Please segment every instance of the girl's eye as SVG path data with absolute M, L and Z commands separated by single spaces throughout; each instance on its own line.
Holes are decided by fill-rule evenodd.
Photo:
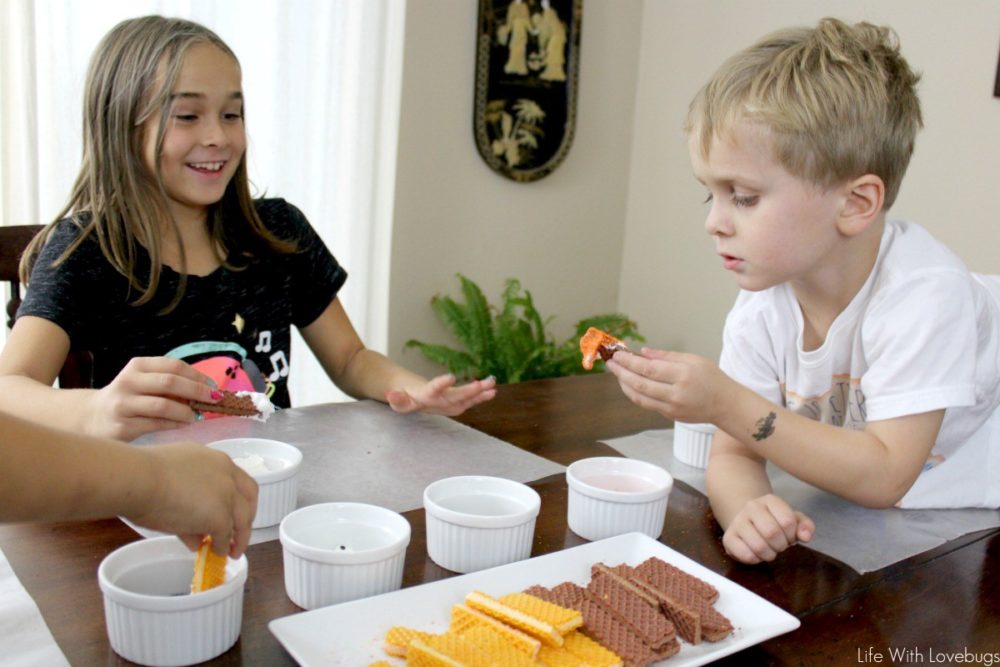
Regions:
M 231 113 L 227 113 L 223 115 L 226 120 L 233 121 L 242 120 L 243 116 L 241 112 L 235 112 Z
M 181 121 L 189 122 L 193 121 L 197 119 L 197 115 L 193 114 L 174 114 L 174 118 Z
M 735 207 L 750 207 L 756 204 L 759 198 L 757 195 L 738 195 L 734 193 L 731 198 Z

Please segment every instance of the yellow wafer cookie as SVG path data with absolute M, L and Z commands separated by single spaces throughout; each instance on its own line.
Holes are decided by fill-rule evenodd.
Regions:
M 463 639 L 473 644 L 487 656 L 491 667 L 532 667 L 538 664 L 535 661 L 517 649 L 502 635 L 493 629 L 484 625 L 479 625 L 469 629 L 461 635 Z
M 592 667 L 622 667 L 623 663 L 622 658 L 599 643 L 580 632 L 572 632 L 564 637 L 564 649 L 578 656 Z
M 390 655 L 397 657 L 405 657 L 409 643 L 414 639 L 418 638 L 426 641 L 432 634 L 404 626 L 392 626 L 386 633 L 383 645 L 384 650 Z
M 583 620 L 581 612 L 574 609 L 570 609 L 548 602 L 530 594 L 519 592 L 505 595 L 500 598 L 500 602 L 553 626 L 560 634 L 564 635 L 582 626 Z
M 473 591 L 467 595 L 465 601 L 468 606 L 481 611 L 541 640 L 544 644 L 552 646 L 562 646 L 563 642 L 562 634 L 552 625 L 511 607 L 488 595 L 479 591 Z
M 419 639 L 414 639 L 407 650 L 406 663 L 407 667 L 465 667 L 462 662 L 451 657 L 435 648 L 430 646 Z
M 206 535 L 197 551 L 191 588 L 192 593 L 206 591 L 222 584 L 225 580 L 225 569 L 227 562 L 227 557 L 217 555 L 212 549 L 212 538 Z
M 543 646 L 539 653 L 538 662 L 546 667 L 591 667 L 585 660 L 563 647 L 558 647 Z
M 482 626 L 489 627 L 507 639 L 517 649 L 533 659 L 537 656 L 541 644 L 540 640 L 516 629 L 491 616 L 462 604 L 457 604 L 452 607 L 451 623 L 449 631 L 461 634 L 473 627 Z
M 465 667 L 494 667 L 490 657 L 473 643 L 465 640 L 463 636 L 450 632 L 440 635 L 432 635 L 424 643 L 438 652 L 458 661 Z M 411 644 L 411 650 L 415 643 L 422 640 L 414 640 Z

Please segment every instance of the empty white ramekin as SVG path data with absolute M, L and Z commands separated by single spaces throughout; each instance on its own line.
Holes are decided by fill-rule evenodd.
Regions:
M 246 470 L 257 481 L 259 489 L 257 512 L 251 528 L 262 528 L 279 524 L 284 517 L 297 506 L 298 473 L 302 459 L 301 451 L 292 445 L 274 440 L 255 438 L 234 438 L 208 443 L 209 447 L 225 452 Z M 257 468 L 247 467 L 250 462 L 259 464 Z
M 244 585 L 248 570 L 245 556 L 227 562 L 225 583 L 215 588 L 194 594 L 189 592 L 194 570 L 195 555 L 177 537 L 168 536 L 140 540 L 121 547 L 104 558 L 98 569 L 99 585 L 104 597 L 105 618 L 111 647 L 120 656 L 138 664 L 154 666 L 173 666 L 190 665 L 211 659 L 225 652 L 236 642 L 241 629 Z
M 396 590 L 401 587 L 406 548 L 410 541 L 411 529 L 407 520 L 398 513 L 373 505 L 357 503 L 322 503 L 301 508 L 287 515 L 280 523 L 279 538 L 282 545 L 286 593 L 292 602 L 307 610 Z
M 540 495 L 527 485 L 503 478 L 483 476 L 459 476 L 439 480 L 429 485 L 424 492 L 427 546 L 429 556 L 439 566 L 455 572 L 468 573 L 524 559 L 530 556 L 536 519 L 540 509 Z
M 598 540 L 630 532 L 640 532 L 656 539 L 662 533 L 669 494 L 673 484 L 673 477 L 664 469 L 643 461 L 617 457 L 596 457 L 576 461 L 567 468 L 566 475 L 568 487 L 568 525 L 573 532 L 587 540 Z
M 691 466 L 703 469 L 707 468 L 711 444 L 716 427 L 712 424 L 674 422 L 673 455 L 678 461 Z

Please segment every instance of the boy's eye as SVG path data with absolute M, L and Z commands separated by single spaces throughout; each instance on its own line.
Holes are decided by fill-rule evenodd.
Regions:
M 704 201 L 703 202 L 704 205 L 713 201 L 713 196 L 711 193 L 707 193 L 707 195 Z
M 749 207 L 755 205 L 759 198 L 755 195 L 738 195 L 734 193 L 731 198 L 735 207 Z

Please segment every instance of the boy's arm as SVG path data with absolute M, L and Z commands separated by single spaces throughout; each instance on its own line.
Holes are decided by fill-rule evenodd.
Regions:
M 712 423 L 737 440 L 756 456 L 769 460 L 791 474 L 813 485 L 861 505 L 872 507 L 890 507 L 903 497 L 918 476 L 937 437 L 944 413 L 940 410 L 869 423 L 863 432 L 818 422 L 780 407 L 729 377 L 710 361 L 698 355 L 643 349 L 641 354 L 617 353 L 607 366 L 618 378 L 625 393 L 638 405 L 657 411 L 669 418 L 683 421 Z
M 737 560 L 750 564 L 773 560 L 777 555 L 796 543 L 811 540 L 815 529 L 814 521 L 792 507 L 783 499 L 773 494 L 765 469 L 765 461 L 751 451 L 744 445 L 723 431 L 717 431 L 712 445 L 710 461 L 706 476 L 709 498 L 716 518 L 725 530 L 722 541 L 726 551 Z
M 767 495 L 773 491 L 765 469 L 766 461 L 727 433 L 717 429 L 712 441 L 709 465 L 706 471 L 706 488 L 715 518 L 723 528 L 728 528 L 735 517 L 749 501 Z
M 943 409 L 868 424 L 862 432 L 818 422 L 775 405 L 747 388 L 729 380 L 735 386 L 726 394 L 733 397 L 717 410 L 717 427 L 732 435 L 756 455 L 771 461 L 792 475 L 822 489 L 864 506 L 880 508 L 891 507 L 901 499 L 916 480 L 936 440 L 944 415 Z

